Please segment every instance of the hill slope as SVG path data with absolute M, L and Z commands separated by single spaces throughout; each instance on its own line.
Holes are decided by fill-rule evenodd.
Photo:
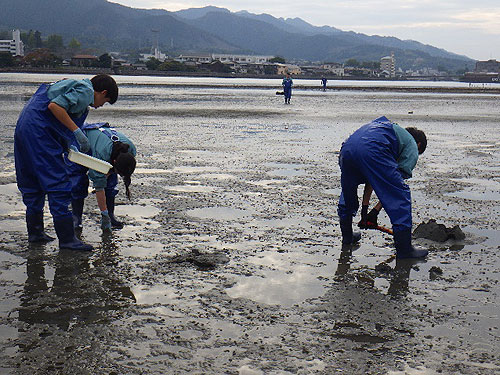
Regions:
M 345 32 L 329 26 L 316 27 L 298 18 L 288 19 L 276 18 L 267 14 L 256 15 L 245 11 L 233 13 L 223 8 L 210 7 L 189 9 L 177 12 L 156 9 L 152 10 L 136 9 L 102 0 L 0 0 L 0 30 L 18 28 L 26 31 L 31 29 L 41 31 L 43 35 L 60 34 L 67 41 L 74 37 L 85 45 L 105 50 L 149 49 L 153 43 L 153 30 L 157 31 L 160 48 L 170 54 L 185 53 L 206 53 L 215 52 L 278 55 L 290 60 L 343 62 L 351 57 L 361 61 L 376 61 L 394 51 L 398 67 L 405 69 L 442 66 L 452 71 L 473 65 L 474 61 L 466 57 L 453 54 L 441 49 L 414 41 L 405 41 L 391 37 L 370 36 L 352 32 Z

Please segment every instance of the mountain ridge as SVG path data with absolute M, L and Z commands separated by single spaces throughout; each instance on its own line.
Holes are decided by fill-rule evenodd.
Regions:
M 0 30 L 18 28 L 26 31 L 31 29 L 41 31 L 44 35 L 59 34 L 67 41 L 74 37 L 89 47 L 110 51 L 140 49 L 145 50 L 150 49 L 153 43 L 153 29 L 163 51 L 171 54 L 188 53 L 222 53 L 259 54 L 281 56 L 290 61 L 309 61 L 313 62 L 330 61 L 342 62 L 352 58 L 362 61 L 378 61 L 382 57 L 394 52 L 398 67 L 405 69 L 427 67 L 433 68 L 444 67 L 451 71 L 473 65 L 475 60 L 415 41 L 404 41 L 394 37 L 371 36 L 351 31 L 343 31 L 330 26 L 314 26 L 299 18 L 277 18 L 268 14 L 255 14 L 245 11 L 233 13 L 227 9 L 210 6 L 202 8 L 192 8 L 174 12 L 161 9 L 138 9 L 103 0 L 0 0 Z

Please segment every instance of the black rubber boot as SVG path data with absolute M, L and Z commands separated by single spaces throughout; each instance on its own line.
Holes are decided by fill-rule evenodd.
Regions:
M 89 251 L 93 250 L 93 246 L 82 242 L 75 236 L 75 232 L 73 224 L 73 216 L 67 216 L 67 217 L 56 219 L 54 219 L 54 225 L 59 241 L 59 249 L 77 250 L 84 251 Z
M 421 250 L 415 249 L 411 243 L 411 229 L 402 231 L 394 231 L 394 239 L 396 250 L 396 257 L 400 259 L 419 258 L 425 258 L 428 254 L 428 250 Z
M 111 224 L 112 228 L 118 229 L 122 229 L 124 225 L 123 223 L 117 220 L 116 219 L 114 215 L 115 205 L 115 196 L 110 194 L 106 194 L 106 204 L 109 216 L 111 220 Z
M 41 212 L 34 214 L 27 214 L 26 219 L 28 235 L 28 241 L 32 243 L 40 243 L 53 241 L 55 238 L 47 235 L 44 231 L 43 212 Z
M 75 229 L 81 232 L 83 227 L 82 222 L 82 218 L 84 206 L 84 199 L 76 199 L 71 201 L 72 210 L 74 227 Z
M 342 234 L 342 244 L 344 245 L 348 245 L 357 243 L 360 239 L 362 235 L 358 232 L 353 232 L 352 227 L 352 218 L 350 219 L 341 219 L 340 222 L 340 226 Z

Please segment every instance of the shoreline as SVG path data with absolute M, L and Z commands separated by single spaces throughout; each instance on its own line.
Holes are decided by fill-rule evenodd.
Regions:
M 168 83 L 164 82 L 155 84 L 155 86 L 169 87 L 204 88 L 208 87 L 221 88 L 256 89 L 280 89 L 281 75 L 274 75 L 228 74 L 208 72 L 170 72 L 123 70 L 95 68 L 26 68 L 22 69 L 0 68 L 0 73 L 39 74 L 84 74 L 88 75 L 107 74 L 118 76 L 145 77 L 218 78 L 277 80 L 276 85 L 252 84 L 204 84 L 188 83 L 190 84 Z M 429 93 L 493 94 L 500 95 L 500 83 L 497 87 L 483 86 L 491 83 L 475 82 L 469 84 L 474 86 L 464 87 L 449 87 L 437 86 L 433 87 L 417 86 L 396 86 L 402 82 L 461 82 L 453 79 L 444 80 L 428 79 L 389 79 L 345 77 L 327 77 L 328 81 L 327 92 L 338 91 L 392 92 Z M 294 80 L 294 90 L 323 90 L 319 82 L 322 77 L 306 76 L 296 76 Z M 373 85 L 360 86 L 356 85 L 336 85 L 335 83 L 344 81 L 373 82 Z M 318 85 L 300 84 L 300 80 L 318 80 Z M 126 85 L 137 86 L 146 86 L 152 83 L 129 83 Z M 374 82 L 394 83 L 394 85 L 378 85 Z

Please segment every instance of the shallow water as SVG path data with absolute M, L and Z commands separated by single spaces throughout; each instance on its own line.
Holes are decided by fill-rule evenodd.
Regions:
M 496 374 L 500 369 L 498 299 L 499 293 L 498 222 L 500 134 L 498 96 L 487 94 L 422 93 L 295 90 L 289 107 L 275 93 L 280 81 L 134 77 L 117 77 L 122 95 L 116 104 L 91 111 L 88 121 L 107 121 L 131 137 L 137 146 L 139 165 L 132 179 L 133 200 L 129 203 L 120 189 L 115 213 L 127 224 L 124 229 L 105 236 L 99 231 L 97 207 L 93 195 L 86 201 L 83 238 L 97 248 L 91 255 L 60 252 L 56 243 L 28 247 L 21 198 L 15 187 L 13 132 L 21 108 L 40 82 L 63 78 L 55 75 L 0 74 L 0 136 L 2 164 L 0 171 L 0 281 L 3 291 L 0 307 L 0 373 L 145 374 L 183 373 L 298 374 Z M 431 250 L 427 261 L 416 263 L 395 262 L 391 236 L 376 231 L 364 231 L 360 246 L 352 251 L 342 251 L 335 207 L 341 190 L 337 157 L 342 141 L 359 126 L 383 114 L 403 126 L 415 126 L 425 131 L 429 141 L 409 183 L 412 190 L 414 224 L 433 218 L 449 227 L 459 225 L 467 235 L 465 241 L 440 243 L 422 240 L 414 242 Z M 48 207 L 44 217 L 48 232 L 54 234 Z M 380 223 L 389 227 L 387 215 L 381 214 Z M 452 87 L 464 84 L 428 83 Z M 432 273 L 437 266 L 443 274 Z

